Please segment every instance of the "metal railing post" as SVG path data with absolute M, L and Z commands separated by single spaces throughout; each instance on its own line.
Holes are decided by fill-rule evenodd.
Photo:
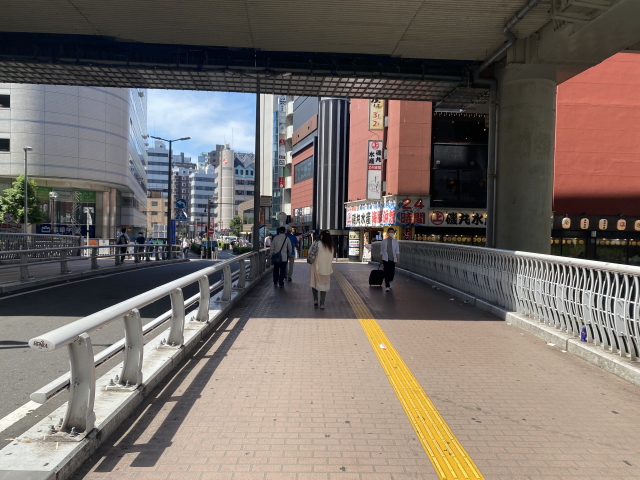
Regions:
M 91 251 L 91 268 L 93 269 L 97 269 L 99 268 L 98 259 L 98 248 L 92 248 Z
M 158 261 L 160 260 L 159 245 L 157 244 L 155 245 L 154 246 L 154 250 L 155 260 Z
M 255 254 L 252 254 L 249 258 L 249 262 L 250 264 L 248 280 L 251 281 L 255 280 L 256 276 L 255 267 Z
M 208 276 L 204 275 L 198 280 L 200 291 L 199 307 L 197 313 L 196 320 L 202 322 L 207 322 L 209 318 L 210 286 Z
M 178 347 L 182 345 L 184 341 L 184 332 L 185 312 L 183 292 L 181 288 L 176 288 L 170 295 L 172 309 L 172 313 L 169 336 L 167 342 L 168 345 Z
M 115 260 L 115 265 L 118 266 L 121 264 L 121 260 L 120 251 L 121 247 L 117 246 L 115 248 L 114 246 Z
M 29 275 L 27 263 L 28 263 L 28 258 L 26 253 L 22 253 L 21 255 L 20 253 L 20 267 L 21 281 L 26 281 L 31 279 L 30 275 Z
M 151 261 L 151 257 L 150 253 L 151 251 L 149 246 L 147 244 L 145 247 L 145 258 L 146 262 L 150 262 Z
M 141 255 L 140 247 L 136 246 L 135 248 L 134 246 L 134 263 L 140 263 L 140 259 Z
M 141 316 L 138 309 L 134 308 L 129 314 L 124 317 L 125 340 L 124 353 L 124 360 L 119 383 L 124 385 L 137 386 L 142 382 L 142 370 L 144 345 Z
M 244 257 L 243 259 L 238 260 L 239 266 L 239 276 L 238 281 L 235 288 L 239 290 L 241 290 L 245 288 L 246 282 L 246 265 Z
M 92 344 L 89 334 L 83 333 L 73 342 L 68 345 L 68 349 L 70 361 L 70 374 L 69 397 L 67 411 L 60 431 L 70 432 L 72 428 L 77 432 L 83 432 L 87 433 L 94 429 L 95 421 L 94 405 L 95 395 L 95 386 L 96 378 Z
M 221 296 L 220 301 L 227 302 L 231 300 L 232 280 L 232 276 L 231 272 L 230 265 L 225 265 L 223 268 L 223 290 Z
M 59 253 L 61 253 L 60 262 L 60 272 L 63 274 L 70 273 L 67 262 L 67 250 L 63 250 Z

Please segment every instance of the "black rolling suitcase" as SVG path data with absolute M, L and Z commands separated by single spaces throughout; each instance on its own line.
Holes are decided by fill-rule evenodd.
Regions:
M 379 265 L 378 269 L 370 271 L 369 281 L 369 285 L 372 286 L 382 286 L 385 277 L 384 272 L 384 271 L 379 269 L 381 265 Z

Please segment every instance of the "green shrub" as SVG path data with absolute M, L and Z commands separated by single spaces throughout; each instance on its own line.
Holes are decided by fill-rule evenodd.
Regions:
M 201 251 L 201 246 L 200 244 L 192 243 L 191 246 L 191 251 L 195 253 L 193 254 L 200 255 Z
M 250 252 L 253 250 L 252 247 L 240 247 L 236 245 L 233 248 L 233 253 L 237 255 L 239 255 Z

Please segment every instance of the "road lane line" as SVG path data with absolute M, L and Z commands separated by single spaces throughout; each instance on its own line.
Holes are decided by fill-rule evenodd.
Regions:
M 0 432 L 4 431 L 22 419 L 26 416 L 32 411 L 36 410 L 36 409 L 42 405 L 33 401 L 28 402 L 0 420 Z
M 415 431 L 436 472 L 441 480 L 464 479 L 480 480 L 485 479 L 464 448 L 453 433 L 426 393 L 392 344 L 354 288 L 340 272 L 334 269 L 334 274 L 360 323 Z

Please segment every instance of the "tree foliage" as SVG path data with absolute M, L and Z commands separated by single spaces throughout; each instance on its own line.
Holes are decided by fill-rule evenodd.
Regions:
M 231 231 L 234 235 L 239 237 L 242 229 L 242 224 L 243 226 L 242 220 L 240 216 L 236 215 L 237 216 L 234 216 L 230 223 L 230 229 Z
M 12 187 L 5 190 L 0 198 L 0 213 L 9 213 L 14 215 L 14 222 L 19 223 L 24 223 L 24 175 L 20 175 L 13 183 Z M 28 180 L 28 222 L 31 224 L 41 223 L 44 219 L 45 213 L 40 209 L 37 194 L 37 183 L 33 180 Z

